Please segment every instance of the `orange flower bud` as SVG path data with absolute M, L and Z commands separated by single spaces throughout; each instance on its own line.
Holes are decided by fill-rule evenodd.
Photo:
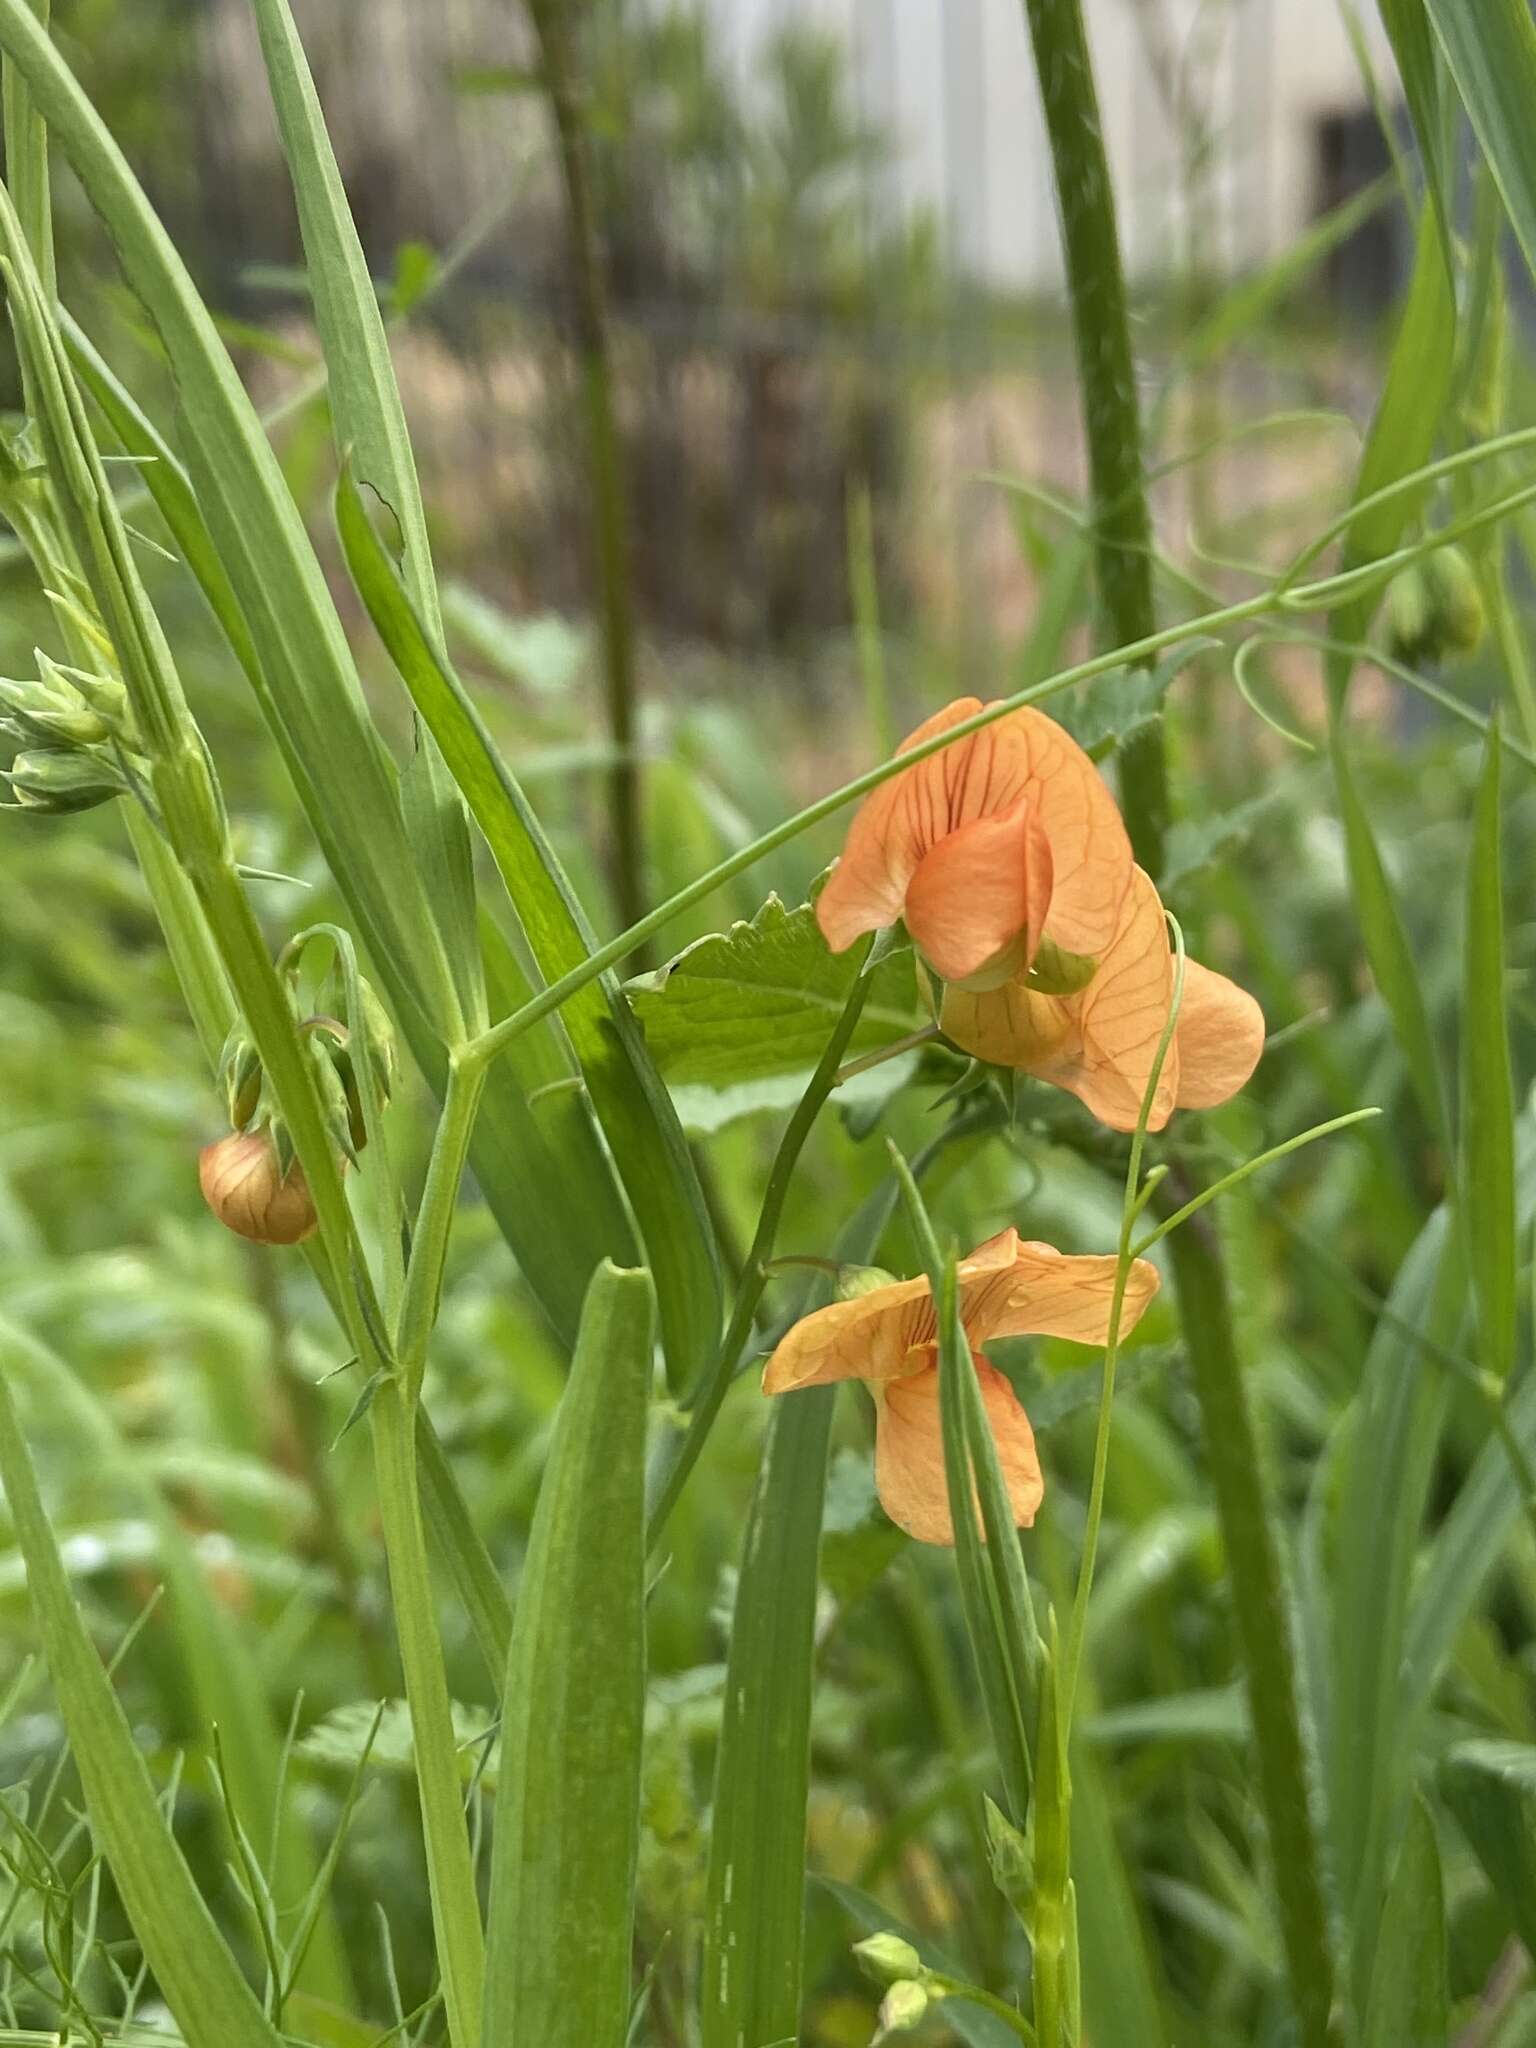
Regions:
M 317 1214 L 301 1165 L 295 1160 L 284 1177 L 271 1137 L 265 1131 L 232 1134 L 205 1147 L 200 1154 L 199 1177 L 202 1194 L 210 1209 L 227 1228 L 254 1242 L 271 1245 L 294 1245 L 310 1237 L 317 1227 Z

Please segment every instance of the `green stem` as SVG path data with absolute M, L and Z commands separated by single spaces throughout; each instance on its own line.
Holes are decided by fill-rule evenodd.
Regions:
M 801 1098 L 787 1124 L 770 1169 L 757 1228 L 742 1271 L 728 1328 L 704 1384 L 694 1393 L 688 1427 L 663 1478 L 648 1520 L 648 1546 L 654 1547 L 697 1460 L 751 1337 L 756 1311 L 767 1282 L 767 1270 L 795 1167 L 819 1112 L 839 1077 L 839 1063 L 856 1027 L 870 989 L 872 971 L 883 951 L 878 937 L 866 946 L 864 960 L 838 1021 Z
M 1113 192 L 1080 0 L 1025 0 L 1054 168 L 1089 455 L 1098 584 L 1112 639 L 1134 638 L 1150 629 L 1153 616 L 1152 527 L 1143 482 L 1142 435 Z M 1160 739 L 1153 733 L 1131 743 L 1123 766 L 1122 801 L 1138 857 L 1151 874 L 1158 874 L 1168 815 L 1166 771 Z
M 1302 2041 L 1320 2048 L 1330 2040 L 1332 1958 L 1313 1805 L 1314 1766 L 1303 1735 L 1289 1613 L 1252 1416 L 1236 1345 L 1230 1299 L 1219 1245 L 1208 1219 L 1196 1219 L 1168 1239 L 1187 1350 L 1196 1384 L 1232 1593 L 1232 1605 L 1246 1672 L 1261 1797 L 1268 1828 L 1282 1935 Z
M 408 1392 L 413 1401 L 419 1391 L 425 1368 L 429 1338 L 437 1317 L 449 1239 L 461 1180 L 485 1077 L 484 1064 L 467 1064 L 450 1055 L 444 1097 L 416 1221 L 396 1337 L 396 1353 Z
M 609 774 L 612 885 L 620 922 L 631 926 L 645 908 L 644 839 L 636 724 L 637 688 L 627 477 L 614 400 L 610 326 L 594 211 L 571 24 L 577 12 L 565 0 L 527 0 L 539 44 L 543 82 L 556 132 L 564 187 L 575 335 L 585 416 L 606 674 L 608 722 L 615 755 Z
M 393 1607 L 410 1711 L 415 1765 L 427 1852 L 436 1950 L 452 2048 L 479 2048 L 485 1967 L 483 1935 L 449 1692 L 435 1610 L 417 1487 L 414 1404 L 398 1379 L 389 1376 L 380 1382 L 371 1410 L 378 1502 L 387 1555 Z
M 1327 2042 L 1333 1971 L 1288 1622 L 1219 1243 L 1207 1219 L 1199 1219 L 1169 1240 L 1182 1321 L 1199 1395 L 1247 1667 L 1261 1790 L 1271 1834 L 1281 1925 L 1293 1997 L 1306 2048 Z M 1098 577 L 1113 636 L 1140 654 L 1157 635 L 1150 553 L 1151 522 L 1141 475 L 1141 433 L 1114 209 L 1080 0 L 1026 0 L 1050 134 L 1072 295 L 1095 506 L 1112 510 L 1116 524 L 1099 528 Z M 1154 726 L 1122 762 L 1122 800 L 1138 861 L 1157 874 L 1168 800 L 1161 728 Z M 1305 558 L 1299 558 L 1281 584 L 1289 604 L 1302 600 L 1292 583 Z

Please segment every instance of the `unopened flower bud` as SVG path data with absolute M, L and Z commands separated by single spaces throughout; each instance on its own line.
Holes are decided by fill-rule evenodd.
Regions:
M 105 730 L 120 732 L 129 725 L 129 702 L 125 686 L 120 680 L 86 669 L 64 666 L 55 662 L 41 649 L 35 649 L 41 680 L 61 695 L 70 695 L 79 699 Z
M 991 1798 L 985 1799 L 985 1824 L 990 1865 L 995 1884 L 1004 1897 L 1021 1910 L 1033 1892 L 1033 1860 L 1028 1839 L 1008 1818 Z
M 284 1174 L 272 1135 L 264 1130 L 234 1133 L 205 1147 L 199 1157 L 199 1177 L 202 1194 L 210 1209 L 227 1228 L 252 1241 L 269 1245 L 294 1245 L 314 1234 L 318 1219 L 302 1166 L 294 1159 Z
M 841 1301 L 851 1301 L 897 1283 L 894 1275 L 878 1267 L 847 1264 L 838 1267 L 835 1290 L 836 1298 Z
M 1487 623 L 1475 572 L 1462 550 L 1449 544 L 1401 573 L 1389 585 L 1386 603 L 1386 635 L 1389 652 L 1404 663 L 1438 662 L 1450 656 L 1465 655 L 1477 650 Z
M 923 1984 L 917 1981 L 905 1980 L 892 1984 L 879 2009 L 879 2028 L 875 2038 L 877 2042 L 890 2034 L 915 2028 L 926 2015 L 930 2002 L 930 1994 Z
M 917 1979 L 922 1974 L 923 1966 L 920 1955 L 910 1942 L 890 1932 L 880 1932 L 854 1944 L 852 1952 L 868 1975 L 877 1983 L 886 1986 L 897 1982 Z
M 119 773 L 110 763 L 91 753 L 53 749 L 36 749 L 17 754 L 7 775 L 20 806 L 54 814 L 72 813 L 95 807 L 121 795 L 126 787 Z
M 260 1101 L 264 1071 L 254 1045 L 242 1038 L 236 1041 L 231 1052 L 227 1053 L 223 1067 L 223 1077 L 231 1124 L 237 1130 L 243 1130 L 255 1116 Z

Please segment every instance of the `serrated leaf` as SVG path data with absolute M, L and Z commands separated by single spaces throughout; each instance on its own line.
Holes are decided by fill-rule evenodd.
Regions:
M 834 956 L 822 936 L 810 903 L 790 910 L 773 894 L 752 919 L 696 942 L 663 966 L 626 984 L 653 1059 L 670 1087 L 726 1089 L 809 1072 L 815 1066 L 858 974 L 856 950 Z M 874 969 L 871 989 L 848 1049 L 850 1057 L 886 1046 L 922 1024 L 910 948 L 901 947 Z
M 1209 818 L 1177 821 L 1167 835 L 1163 867 L 1158 879 L 1160 889 L 1170 892 L 1199 872 L 1227 858 L 1244 844 L 1270 813 L 1281 806 L 1285 792 L 1274 789 Z
M 307 1733 L 297 1745 L 296 1755 L 318 1766 L 352 1772 L 366 1759 L 368 1767 L 409 1776 L 415 1769 L 413 1734 L 408 1702 L 397 1698 L 386 1703 L 381 1714 L 373 1701 L 354 1702 L 330 1712 Z M 484 1710 L 455 1702 L 453 1708 L 453 1722 L 461 1775 L 466 1783 L 473 1780 L 485 1789 L 494 1789 L 497 1773 L 497 1751 L 482 1765 L 482 1754 L 494 1723 Z
M 1162 718 L 1163 700 L 1173 680 L 1197 656 L 1222 644 L 1207 635 L 1184 643 L 1152 668 L 1117 668 L 1061 694 L 1051 708 L 1051 715 L 1067 729 L 1094 761 L 1102 761 Z

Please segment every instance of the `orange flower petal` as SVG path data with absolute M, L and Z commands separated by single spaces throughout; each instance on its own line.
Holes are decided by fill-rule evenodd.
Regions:
M 936 1366 L 877 1390 L 876 1483 L 881 1502 L 893 1521 L 920 1541 L 948 1546 L 954 1541 L 944 1466 L 937 1371 Z M 1032 1428 L 1006 1377 L 979 1357 L 974 1363 L 1016 1524 L 1031 1526 L 1044 1491 Z
M 1033 798 L 1054 859 L 1054 889 L 1045 928 L 1052 941 L 1070 952 L 1100 955 L 1115 935 L 1131 878 L 1134 856 L 1117 806 L 1093 762 L 1069 734 L 1044 714 L 1025 707 L 1002 722 L 1014 728 L 1029 757 L 1028 794 Z
M 1000 814 L 971 820 L 943 838 L 924 855 L 910 879 L 905 896 L 905 920 L 912 939 L 941 978 L 955 982 L 975 973 L 1023 936 L 1022 964 L 1027 965 L 1036 952 L 1052 893 L 1052 855 L 1050 843 L 1029 798 L 1022 798 Z
M 856 1377 L 878 1382 L 921 1369 L 926 1360 L 909 1358 L 914 1346 L 932 1342 L 934 1320 L 926 1275 L 818 1309 L 796 1323 L 777 1346 L 764 1372 L 763 1391 L 771 1395 Z
M 947 992 L 941 1016 L 942 1029 L 966 1050 L 991 1063 L 1018 1067 L 1077 1095 L 1100 1120 L 1115 1129 L 1134 1129 L 1172 999 L 1173 962 L 1160 898 L 1148 875 L 1134 867 L 1119 925 L 1088 988 L 1072 996 L 1039 996 L 1018 980 L 1000 990 L 973 996 L 954 990 Z M 1148 1127 L 1162 1129 L 1175 1105 L 1179 1069 L 1177 1039 L 1165 1059 Z
M 843 951 L 864 933 L 889 925 L 902 915 L 908 883 L 924 855 L 964 819 L 953 816 L 950 779 L 969 765 L 979 734 L 943 750 L 890 779 L 870 794 L 853 818 L 842 854 L 817 902 L 818 921 L 831 950 Z M 982 708 L 979 698 L 959 698 L 921 724 L 902 744 L 899 753 L 971 717 Z M 1006 809 L 1022 791 L 1016 786 L 998 790 L 992 809 Z M 977 794 L 986 795 L 987 777 L 977 777 Z M 966 815 L 984 815 L 981 805 Z
M 1229 979 L 1192 961 L 1186 961 L 1184 983 L 1174 1042 L 1179 1055 L 1177 1106 L 1203 1109 L 1227 1101 L 1243 1087 L 1251 1075 L 1263 1050 L 1265 1031 L 1263 1014 L 1254 998 Z
M 1098 954 L 1112 937 L 1129 881 L 1132 854 L 1117 808 L 1092 762 L 1061 727 L 1027 706 L 925 758 L 872 792 L 852 821 L 842 856 L 817 902 L 818 918 L 830 948 L 840 952 L 862 934 L 889 924 L 903 913 L 909 886 L 925 856 L 966 825 L 998 816 L 1026 797 L 1052 851 L 1053 889 L 1045 927 L 1052 939 L 1070 951 Z M 931 717 L 903 742 L 902 752 L 974 716 L 983 707 L 976 698 L 961 698 Z
M 982 1345 L 991 1337 L 1032 1335 L 1056 1337 L 1098 1346 L 1107 1343 L 1117 1261 L 1113 1256 L 1071 1256 L 1039 1241 L 1018 1242 L 1010 1270 L 994 1275 L 974 1289 L 966 1301 L 965 1325 L 973 1344 Z M 1120 1323 L 1121 1338 L 1132 1330 L 1159 1289 L 1160 1276 L 1149 1260 L 1135 1259 L 1129 1267 Z

